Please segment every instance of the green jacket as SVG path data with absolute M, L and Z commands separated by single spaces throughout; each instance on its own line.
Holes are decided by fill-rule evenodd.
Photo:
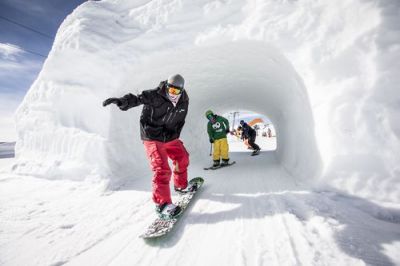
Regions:
M 213 125 L 209 120 L 207 127 L 208 134 L 210 139 L 212 140 L 216 140 L 224 138 L 226 138 L 227 134 L 228 131 L 229 133 L 229 121 L 225 118 L 221 116 L 215 115 L 216 119 L 216 121 Z

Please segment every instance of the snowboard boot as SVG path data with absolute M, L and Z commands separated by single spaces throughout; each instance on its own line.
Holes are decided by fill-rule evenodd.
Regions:
M 192 183 L 189 182 L 186 188 L 182 189 L 177 187 L 174 187 L 175 191 L 179 194 L 185 194 L 189 192 L 193 192 L 197 190 L 198 186 L 198 184 L 196 182 Z
M 261 149 L 259 148 L 257 149 L 255 149 L 252 153 L 251 155 L 258 155 Z
M 221 166 L 225 166 L 229 164 L 229 159 L 222 159 L 222 161 Z
M 156 205 L 156 211 L 161 219 L 170 219 L 175 217 L 179 215 L 182 211 L 181 207 L 172 203 L 166 203 L 162 204 Z
M 220 160 L 214 160 L 213 163 L 213 167 L 218 167 L 220 164 Z

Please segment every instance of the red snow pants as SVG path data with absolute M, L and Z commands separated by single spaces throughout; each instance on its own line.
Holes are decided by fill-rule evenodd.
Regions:
M 189 164 L 189 155 L 184 146 L 182 141 L 176 139 L 166 143 L 158 141 L 144 141 L 145 150 L 150 163 L 153 174 L 152 184 L 153 192 L 152 198 L 156 204 L 171 203 L 170 181 L 172 173 L 167 160 L 170 158 L 174 166 L 173 173 L 173 177 L 174 186 L 180 188 L 186 188 L 188 182 L 187 179 L 187 168 Z

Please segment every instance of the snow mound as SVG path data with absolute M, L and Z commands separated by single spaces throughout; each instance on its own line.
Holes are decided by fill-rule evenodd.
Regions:
M 124 113 L 114 108 L 102 108 L 101 103 L 105 98 L 152 88 L 172 73 L 181 73 L 187 79 L 187 89 L 191 100 L 189 114 L 182 136 L 191 154 L 192 162 L 207 160 L 208 148 L 203 111 L 210 108 L 219 114 L 235 109 L 248 110 L 269 116 L 276 127 L 279 146 L 275 152 L 277 164 L 301 181 L 321 177 L 323 182 L 356 194 L 392 201 L 400 199 L 399 185 L 400 132 L 397 121 L 400 113 L 398 106 L 399 96 L 395 89 L 399 76 L 393 64 L 398 64 L 399 54 L 396 12 L 400 8 L 396 1 L 346 1 L 342 3 L 306 1 L 145 1 L 105 0 L 85 2 L 67 18 L 59 29 L 52 51 L 40 75 L 31 88 L 17 113 L 18 142 L 16 148 L 18 162 L 13 168 L 16 173 L 40 176 L 47 178 L 70 178 L 79 180 L 92 177 L 117 183 L 128 178 L 147 178 L 149 171 L 139 138 L 138 119 L 141 107 Z

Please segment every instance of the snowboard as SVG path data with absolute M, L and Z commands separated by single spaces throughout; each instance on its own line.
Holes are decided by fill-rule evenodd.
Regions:
M 157 217 L 153 222 L 140 237 L 144 239 L 149 239 L 161 237 L 165 235 L 172 230 L 174 226 L 180 218 L 190 203 L 192 199 L 204 182 L 204 179 L 201 177 L 195 177 L 188 182 L 190 183 L 197 182 L 198 186 L 197 190 L 192 192 L 188 192 L 184 194 L 179 194 L 177 201 L 173 203 L 180 206 L 183 209 L 179 215 L 172 218 L 165 218 Z
M 251 156 L 255 156 L 260 154 L 260 150 L 259 150 L 256 152 L 251 154 Z
M 205 167 L 204 170 L 216 170 L 221 168 L 230 166 L 236 163 L 234 160 L 233 162 L 231 162 L 226 165 L 221 165 L 221 164 L 217 166 Z

